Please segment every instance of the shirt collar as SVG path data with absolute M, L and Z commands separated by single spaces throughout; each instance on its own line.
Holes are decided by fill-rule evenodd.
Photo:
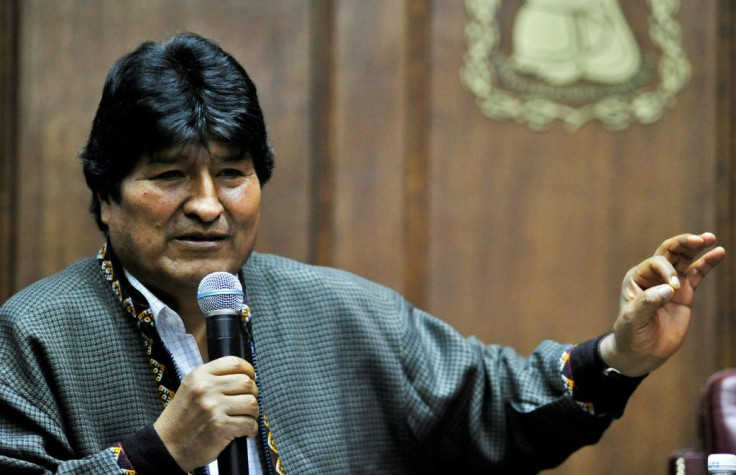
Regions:
M 162 313 L 171 312 L 175 314 L 177 313 L 156 296 L 148 289 L 126 269 L 123 269 L 125 275 L 131 285 L 142 294 L 147 301 L 154 318 L 154 322 L 158 324 L 159 317 Z

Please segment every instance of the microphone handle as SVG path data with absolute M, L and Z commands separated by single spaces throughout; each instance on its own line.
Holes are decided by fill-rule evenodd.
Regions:
M 209 361 L 225 356 L 236 356 L 246 359 L 245 343 L 241 329 L 240 315 L 236 310 L 226 309 L 211 312 L 205 315 L 206 323 Z M 248 475 L 248 460 L 247 437 L 240 437 L 233 440 L 218 456 L 218 470 L 221 475 Z
M 206 325 L 208 349 L 208 354 L 210 361 L 225 356 L 237 356 L 246 360 L 247 356 L 244 338 L 241 329 L 241 317 L 239 313 L 234 310 L 227 309 L 210 312 L 205 316 L 206 320 Z
M 218 473 L 222 475 L 248 475 L 248 464 L 247 441 L 247 437 L 240 437 L 235 439 L 223 449 L 217 459 L 218 463 Z

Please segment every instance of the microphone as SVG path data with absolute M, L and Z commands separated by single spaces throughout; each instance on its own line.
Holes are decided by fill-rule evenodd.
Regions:
M 241 329 L 241 310 L 244 292 L 238 279 L 235 275 L 225 272 L 215 272 L 209 274 L 202 279 L 198 288 L 197 298 L 199 306 L 206 320 L 208 354 L 210 361 L 225 356 L 236 356 L 246 359 L 246 344 Z M 248 465 L 247 437 L 240 437 L 233 440 L 220 454 L 217 459 L 219 473 L 223 475 L 248 475 Z

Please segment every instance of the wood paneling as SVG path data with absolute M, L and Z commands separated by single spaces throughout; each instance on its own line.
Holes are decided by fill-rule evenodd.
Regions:
M 404 192 L 403 166 L 404 140 L 402 126 L 404 114 L 405 76 L 403 56 L 406 47 L 404 3 L 391 0 L 377 0 L 372 2 L 344 1 L 338 4 L 336 19 L 335 146 L 335 265 L 398 289 L 403 287 L 403 227 L 405 211 L 402 207 Z
M 717 188 L 718 228 L 719 236 L 726 249 L 733 253 L 736 248 L 736 166 L 736 143 L 734 135 L 734 127 L 736 123 L 736 46 L 736 5 L 731 0 L 720 0 L 718 4 L 717 21 L 717 63 L 718 67 L 717 80 L 717 150 Z M 722 263 L 721 277 L 718 296 L 717 329 L 718 366 L 722 368 L 736 367 L 736 294 L 733 290 L 736 286 L 736 265 L 732 257 Z
M 593 122 L 571 135 L 556 126 L 544 133 L 531 132 L 519 124 L 487 121 L 474 103 L 474 98 L 458 86 L 457 74 L 463 62 L 465 13 L 455 2 L 434 2 L 433 84 L 430 157 L 431 183 L 429 308 L 467 334 L 478 335 L 482 340 L 512 345 L 526 354 L 543 338 L 575 342 L 608 330 L 617 315 L 620 281 L 629 267 L 652 253 L 664 238 L 677 233 L 716 230 L 716 93 L 715 88 L 716 66 L 715 2 L 684 2 L 677 17 L 682 26 L 686 52 L 692 64 L 692 80 L 659 122 L 614 133 Z M 709 279 L 699 295 L 694 323 L 683 349 L 668 365 L 650 376 L 633 398 L 624 418 L 616 422 L 598 446 L 582 450 L 555 473 L 653 473 L 652 461 L 665 461 L 671 449 L 695 444 L 695 405 L 698 391 L 708 374 L 717 367 L 715 353 L 709 350 L 715 338 L 715 279 Z M 500 25 L 512 25 L 513 2 L 505 2 L 498 19 Z M 620 3 L 628 9 L 646 8 L 642 2 Z M 624 451 L 627 457 L 609 456 Z
M 20 33 L 19 50 L 20 64 L 18 172 L 19 187 L 16 206 L 19 215 L 17 259 L 15 274 L 21 286 L 58 270 L 73 260 L 94 252 L 102 242 L 102 235 L 96 231 L 87 209 L 89 198 L 76 155 L 85 142 L 106 73 L 113 61 L 145 40 L 160 40 L 180 30 L 191 30 L 219 41 L 244 64 L 258 86 L 277 157 L 277 174 L 264 188 L 263 225 L 257 248 L 303 259 L 308 258 L 309 198 L 309 47 L 309 5 L 305 2 L 252 2 L 232 1 L 208 2 L 87 0 L 51 2 L 22 1 L 20 14 L 25 26 Z
M 16 143 L 17 95 L 16 91 L 17 79 L 17 2 L 13 0 L 0 2 L 0 303 L 6 300 L 15 289 L 14 281 L 15 273 L 15 203 L 14 199 L 16 187 L 15 173 L 16 163 L 15 147 Z
M 407 38 L 405 100 L 406 100 L 404 125 L 405 143 L 405 197 L 403 205 L 405 210 L 404 239 L 403 253 L 405 257 L 404 280 L 404 292 L 407 298 L 417 306 L 424 307 L 428 304 L 427 285 L 429 279 L 427 261 L 429 249 L 429 195 L 430 161 L 426 159 L 429 154 L 431 103 L 431 17 L 431 3 L 421 0 L 407 0 L 406 33 Z
M 265 186 L 258 250 L 344 268 L 403 291 L 410 299 L 467 334 L 529 352 L 543 338 L 576 342 L 607 330 L 617 315 L 620 281 L 628 268 L 653 252 L 663 238 L 676 233 L 716 230 L 730 247 L 736 248 L 734 189 L 734 8 L 731 1 L 683 2 L 679 14 L 686 54 L 692 63 L 692 79 L 660 121 L 614 133 L 593 122 L 570 134 L 557 125 L 543 133 L 531 132 L 523 125 L 486 119 L 458 78 L 466 48 L 464 31 L 468 18 L 463 2 L 408 0 L 222 1 L 135 0 L 0 1 L 0 22 L 9 27 L 0 33 L 0 92 L 3 98 L 0 198 L 0 299 L 14 286 L 23 286 L 95 251 L 102 240 L 87 210 L 89 199 L 76 155 L 85 142 L 106 73 L 114 60 L 146 39 L 160 40 L 179 30 L 190 30 L 217 40 L 245 66 L 258 86 L 277 159 L 273 180 Z M 695 403 L 699 389 L 711 371 L 733 364 L 735 266 L 729 264 L 709 278 L 699 296 L 693 328 L 681 352 L 663 368 L 650 376 L 633 398 L 623 419 L 615 423 L 599 445 L 580 451 L 554 473 L 663 473 L 670 450 L 695 444 Z M 647 3 L 620 1 L 646 51 L 655 51 L 648 38 Z M 499 11 L 499 25 L 509 25 L 522 0 L 507 0 Z
M 311 217 L 310 254 L 311 262 L 321 265 L 332 265 L 334 261 L 334 237 L 335 179 L 334 175 L 335 161 L 334 115 L 335 111 L 335 49 L 334 45 L 335 23 L 335 6 L 332 0 L 317 0 L 312 3 L 311 18 L 311 32 L 312 38 L 310 43 L 312 79 L 310 117 L 311 131 L 312 195 Z

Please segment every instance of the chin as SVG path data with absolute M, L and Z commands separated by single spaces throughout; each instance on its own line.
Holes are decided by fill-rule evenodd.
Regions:
M 216 272 L 220 272 L 224 271 L 232 274 L 236 274 L 241 270 L 241 265 L 237 265 L 232 263 L 225 262 L 219 263 L 214 263 L 209 262 L 205 263 L 198 269 L 194 272 L 200 277 L 200 279 L 211 273 Z
M 238 259 L 228 256 L 221 256 L 223 257 L 213 256 L 207 257 L 201 256 L 197 259 L 191 260 L 185 263 L 180 261 L 179 264 L 184 266 L 179 269 L 190 276 L 189 278 L 195 280 L 197 285 L 207 275 L 214 272 L 227 272 L 233 274 L 238 274 L 250 255 L 250 252 L 243 258 Z M 232 253 L 236 255 L 241 253 Z

